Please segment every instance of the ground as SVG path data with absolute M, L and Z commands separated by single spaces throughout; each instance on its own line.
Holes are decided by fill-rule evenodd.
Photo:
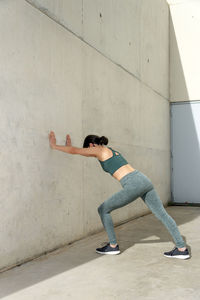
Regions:
M 191 254 L 191 258 L 187 260 L 171 259 L 163 256 L 163 252 L 170 250 L 175 246 L 170 235 L 164 226 L 155 216 L 151 214 L 138 218 L 116 227 L 115 229 L 121 252 L 119 255 L 101 255 L 96 253 L 95 249 L 108 240 L 105 231 L 83 239 L 63 248 L 0 274 L 0 299 L 9 300 L 13 299 L 18 300 L 41 300 L 45 299 L 52 300 L 80 299 L 93 300 L 126 300 L 139 299 L 144 300 L 148 299 L 177 300 L 200 300 L 200 238 L 199 234 L 200 224 L 200 207 L 192 207 L 170 206 L 166 208 L 169 214 L 174 218 Z

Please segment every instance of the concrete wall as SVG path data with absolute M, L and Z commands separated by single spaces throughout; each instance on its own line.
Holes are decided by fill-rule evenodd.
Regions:
M 84 137 L 91 133 L 107 136 L 110 141 L 109 145 L 121 151 L 133 167 L 143 172 L 151 179 L 165 205 L 170 200 L 170 135 L 168 91 L 168 9 L 164 1 L 154 1 L 158 4 L 158 10 L 151 8 L 153 1 L 145 0 L 137 7 L 136 1 L 125 1 L 124 6 L 125 14 L 135 13 L 134 18 L 129 17 L 130 24 L 126 23 L 127 31 L 122 24 L 122 19 L 127 20 L 124 14 L 120 22 L 108 24 L 103 28 L 99 39 L 104 38 L 110 25 L 109 37 L 105 38 L 103 48 L 99 49 L 91 36 L 95 34 L 89 31 L 89 22 L 95 28 L 99 27 L 91 21 L 96 8 L 91 1 L 85 1 L 83 5 L 88 5 L 87 14 L 87 25 L 84 30 L 84 35 L 88 35 L 87 42 L 76 36 L 83 31 L 83 21 L 76 16 L 84 14 L 80 2 L 67 1 L 73 22 L 68 19 L 68 24 L 74 24 L 74 33 L 61 26 L 42 12 L 23 0 L 16 1 L 9 0 L 0 2 L 0 36 L 1 40 L 0 57 L 1 72 L 0 77 L 0 114 L 1 142 L 0 159 L 1 169 L 0 180 L 1 190 L 0 269 L 21 262 L 97 231 L 103 229 L 97 210 L 98 206 L 111 195 L 121 189 L 120 184 L 107 173 L 103 172 L 97 159 L 67 154 L 49 149 L 48 134 L 51 129 L 55 131 L 58 144 L 64 144 L 67 132 L 71 135 L 73 145 L 81 147 Z M 134 203 L 112 213 L 114 224 L 150 212 L 142 200 L 138 198 Z M 109 45 L 109 40 L 114 34 L 118 34 L 116 45 Z M 105 1 L 103 14 L 108 13 L 107 20 L 112 11 Z M 131 31 L 125 39 L 131 43 L 124 45 L 123 32 Z M 135 7 L 143 17 L 133 21 L 137 15 Z M 64 5 L 64 1 L 58 1 L 59 5 Z M 65 13 L 61 16 L 65 21 Z M 133 51 L 128 50 L 131 46 Z
M 170 8 L 170 100 L 173 102 L 183 101 L 200 100 L 200 55 L 199 57 L 200 49 L 200 42 L 199 38 L 200 34 L 200 0 L 168 0 Z
M 114 0 L 80 0 L 76 1 L 70 0 L 26 0 L 30 3 L 74 33 L 101 53 L 122 67 L 151 88 L 166 98 L 168 98 L 168 83 L 169 79 L 168 68 L 168 45 L 168 6 L 165 0 Z

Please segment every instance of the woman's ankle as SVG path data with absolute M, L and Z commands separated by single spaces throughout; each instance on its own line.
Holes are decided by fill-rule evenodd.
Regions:
M 181 247 L 183 248 L 178 248 L 179 251 L 185 251 L 186 249 L 186 247 Z
M 115 248 L 117 246 L 117 242 L 116 244 L 111 244 L 110 242 L 110 246 L 113 248 Z

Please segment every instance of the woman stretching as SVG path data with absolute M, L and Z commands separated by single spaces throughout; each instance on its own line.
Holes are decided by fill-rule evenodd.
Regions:
M 98 254 L 119 254 L 120 252 L 119 246 L 117 243 L 116 237 L 112 220 L 110 213 L 114 210 L 124 206 L 134 201 L 140 196 L 142 199 L 155 216 L 163 223 L 171 235 L 176 245 L 170 252 L 164 252 L 164 256 L 172 258 L 186 259 L 190 257 L 189 252 L 176 224 L 176 223 L 166 211 L 152 183 L 148 177 L 138 170 L 133 168 L 119 152 L 110 147 L 106 147 L 108 140 L 105 136 L 100 137 L 96 135 L 89 135 L 84 139 L 83 148 L 79 148 L 71 146 L 71 140 L 69 135 L 66 136 L 66 142 L 65 146 L 60 145 L 56 145 L 56 140 L 54 132 L 52 130 L 49 135 L 50 148 L 58 150 L 71 154 L 77 154 L 89 157 L 96 157 L 101 165 L 104 171 L 110 173 L 114 178 L 120 182 L 122 189 L 103 202 L 98 208 L 98 212 L 100 216 L 103 225 L 108 235 L 109 241 L 104 247 L 95 249 Z

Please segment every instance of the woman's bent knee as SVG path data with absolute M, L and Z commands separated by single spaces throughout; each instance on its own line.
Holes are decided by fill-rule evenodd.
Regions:
M 104 201 L 98 208 L 98 212 L 101 216 L 101 214 L 109 213 L 110 211 Z
M 103 202 L 98 208 L 98 212 L 100 216 L 102 213 L 105 213 L 105 206 Z
M 98 210 L 98 213 L 101 214 L 102 210 L 102 205 L 100 205 L 97 210 Z

